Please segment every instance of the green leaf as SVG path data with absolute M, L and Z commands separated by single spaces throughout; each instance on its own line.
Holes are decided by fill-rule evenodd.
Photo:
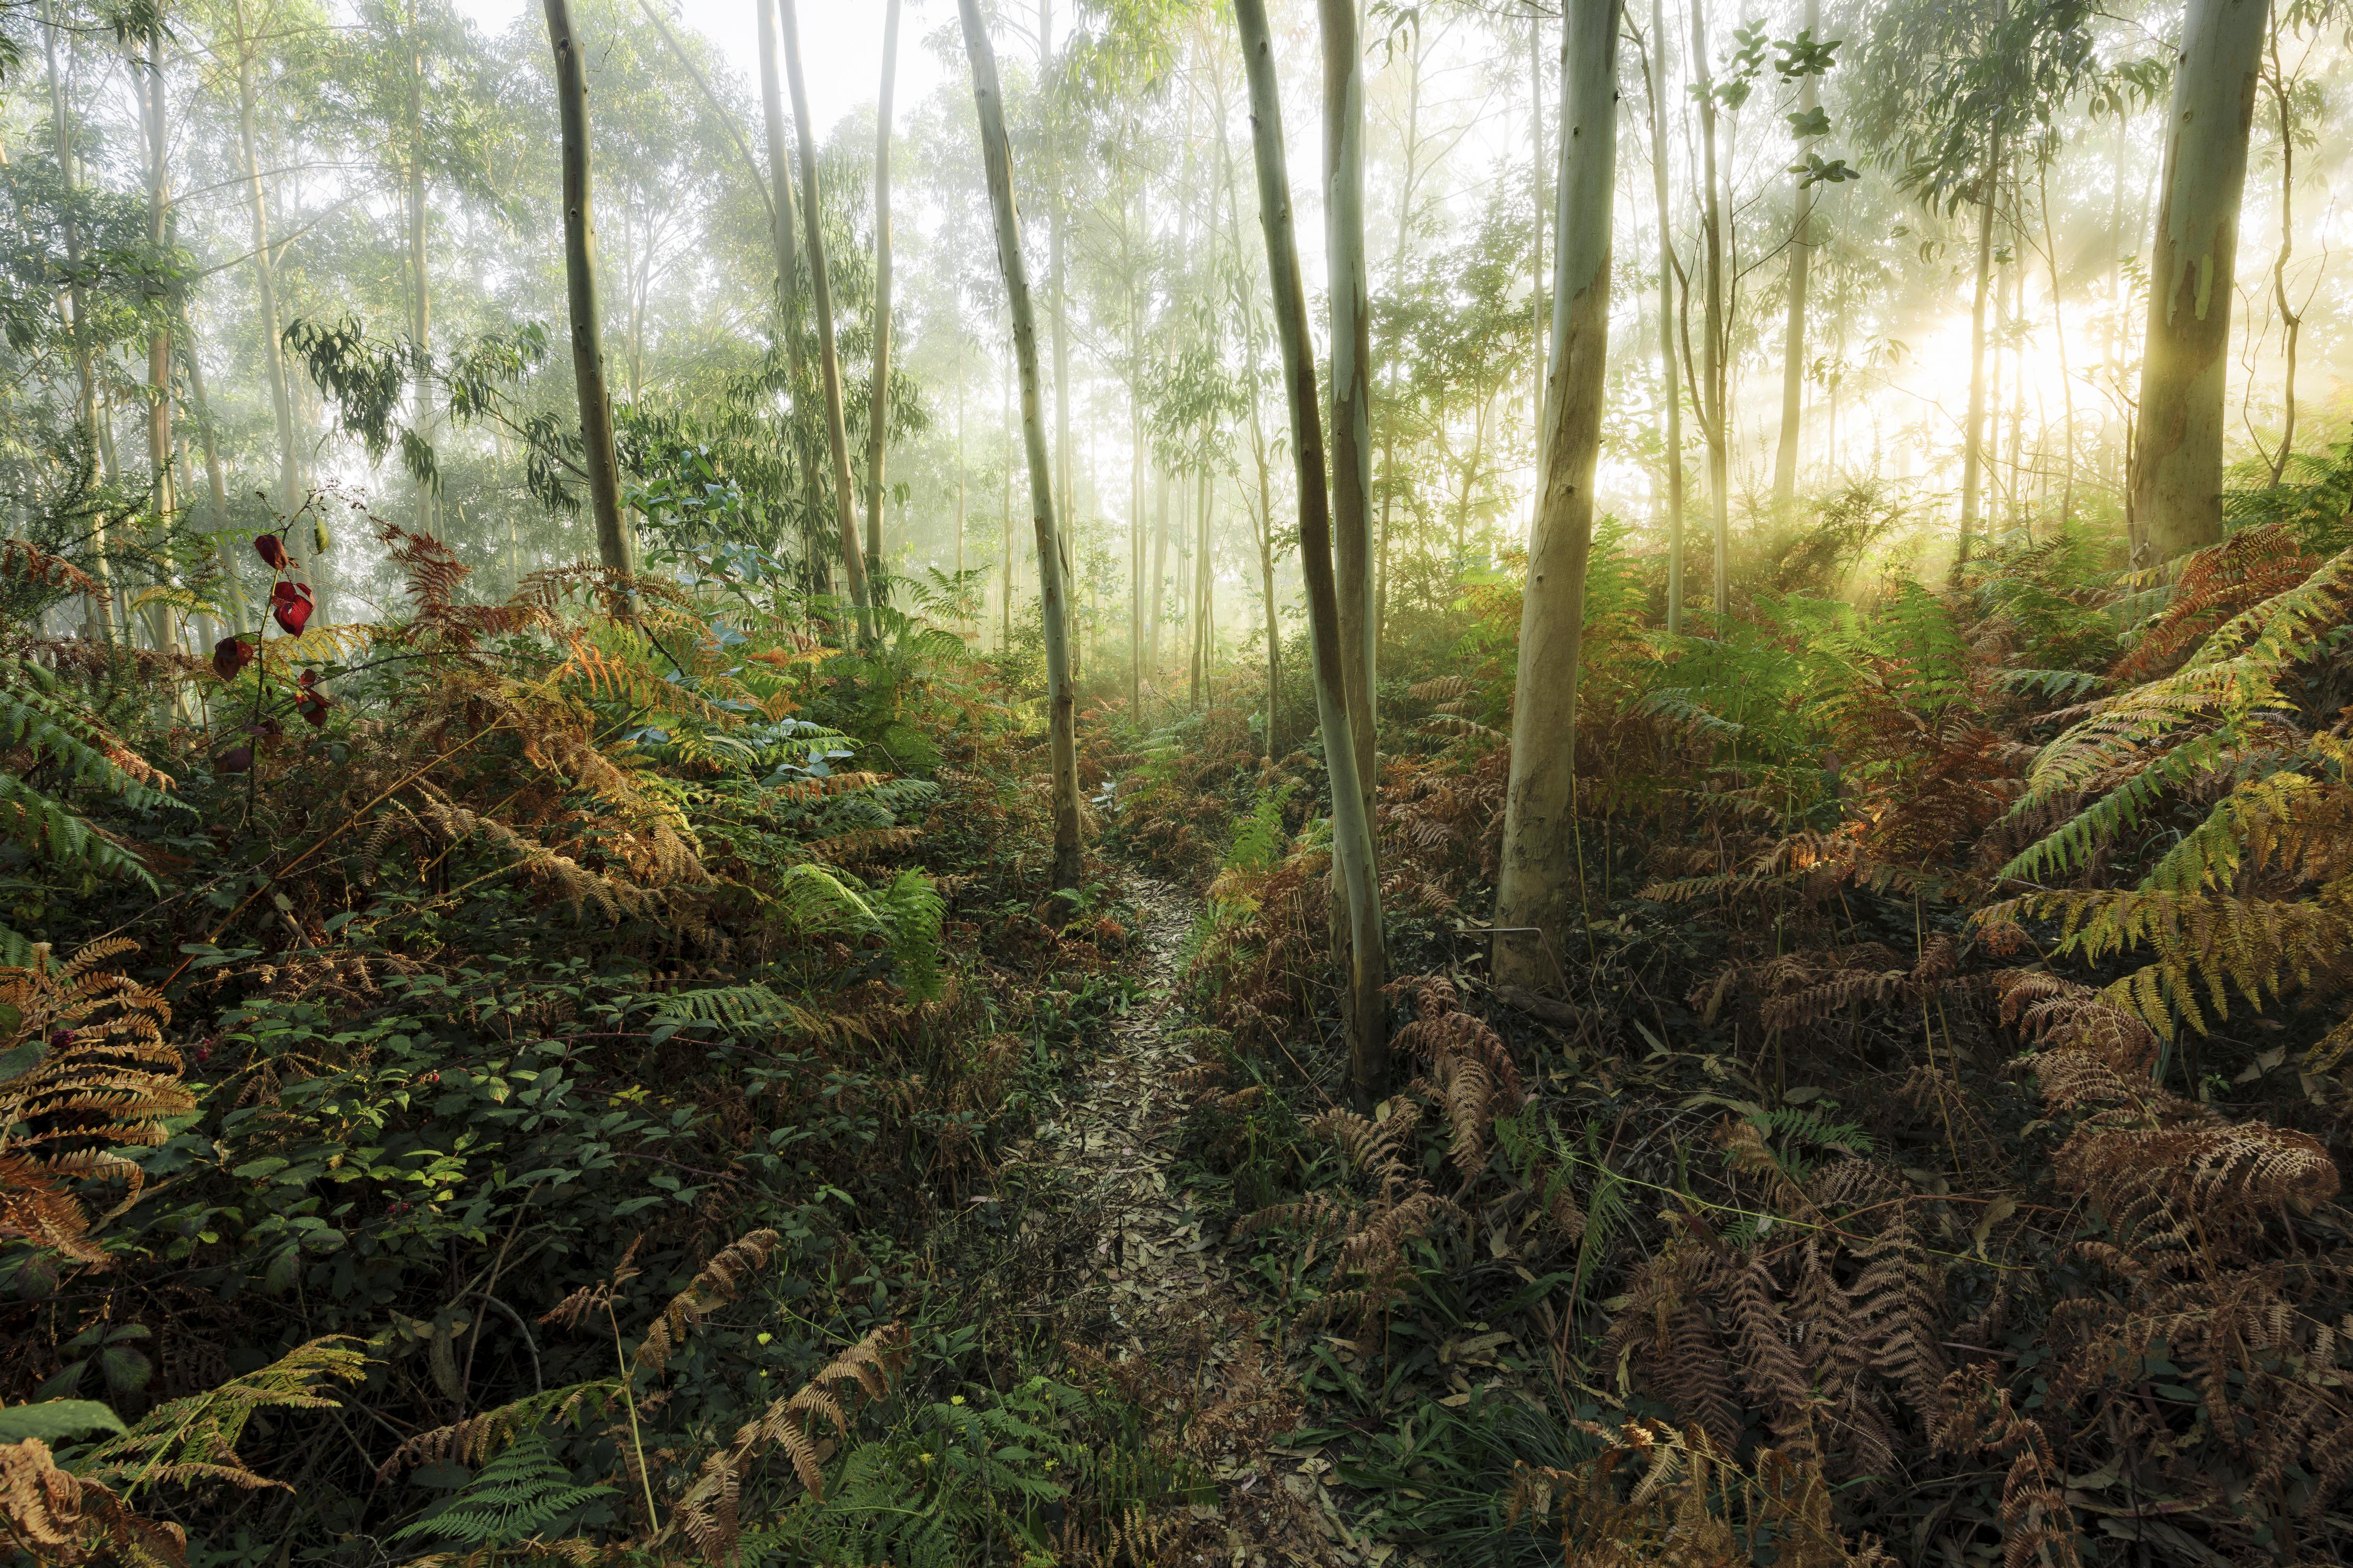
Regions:
M 26 1042 L 0 1056 L 0 1080 L 14 1079 L 31 1071 L 46 1055 L 46 1043 L 38 1038 Z M 0 1033 L 13 1029 L 16 1019 L 0 1019 Z M 15 1008 L 0 1008 L 0 1013 L 16 1014 Z
M 51 1445 L 97 1432 L 121 1435 L 129 1429 L 108 1405 L 95 1401 L 61 1399 L 0 1409 L 0 1443 L 17 1443 L 35 1438 Z
M 118 1394 L 137 1392 L 144 1388 L 153 1376 L 153 1363 L 145 1354 L 135 1350 L 116 1346 L 111 1346 L 100 1352 L 97 1360 L 108 1386 Z

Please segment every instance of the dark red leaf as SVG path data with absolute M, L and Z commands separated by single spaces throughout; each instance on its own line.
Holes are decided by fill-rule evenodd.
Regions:
M 306 669 L 301 671 L 298 679 L 299 685 L 305 689 L 312 688 L 317 682 L 320 677 L 315 669 Z
M 216 767 L 221 773 L 230 774 L 248 773 L 253 766 L 254 754 L 251 747 L 247 745 L 234 748 L 219 755 L 216 760 Z
M 296 711 L 315 728 L 323 728 L 330 701 L 325 693 L 315 689 L 305 689 L 297 700 Z
M 272 587 L 272 616 L 290 636 L 301 634 L 314 606 L 314 602 L 308 584 L 280 582 Z
M 245 727 L 245 732 L 259 737 L 277 737 L 283 734 L 282 727 L 275 719 L 265 717 Z
M 216 642 L 212 662 L 216 674 L 224 680 L 231 679 L 251 661 L 256 651 L 256 646 L 240 636 L 234 635 Z
M 282 571 L 290 569 L 292 563 L 281 540 L 276 534 L 262 534 L 255 539 L 255 549 L 261 559 L 274 570 Z

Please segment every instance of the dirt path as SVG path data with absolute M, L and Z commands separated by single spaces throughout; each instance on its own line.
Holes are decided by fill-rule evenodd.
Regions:
M 1293 1564 L 1386 1564 L 1393 1551 L 1352 1539 L 1329 1491 L 1329 1460 L 1279 1446 L 1299 1425 L 1300 1407 L 1279 1345 L 1234 1283 L 1226 1247 L 1188 1207 L 1171 1170 L 1188 1097 L 1166 1080 L 1195 1060 L 1185 1012 L 1175 994 L 1183 945 L 1198 917 L 1198 902 L 1170 885 L 1131 872 L 1128 889 L 1142 914 L 1140 974 L 1148 997 L 1113 1025 L 1113 1039 L 1069 1083 L 1060 1112 L 1040 1129 L 1023 1157 L 1053 1172 L 1056 1206 L 1074 1222 L 1076 1292 L 1070 1321 L 1092 1326 L 1099 1337 L 1077 1353 L 1096 1352 L 1139 1402 L 1168 1422 L 1167 1435 L 1216 1485 L 1219 1501 L 1175 1509 L 1152 1522 L 1151 1557 L 1156 1563 Z

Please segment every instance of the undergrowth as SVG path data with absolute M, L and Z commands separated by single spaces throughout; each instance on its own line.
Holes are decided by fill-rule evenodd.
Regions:
M 1039 1238 L 1058 1223 L 997 1170 L 1100 1018 L 1132 999 L 1122 923 L 1049 920 L 1042 747 L 990 668 L 914 610 L 883 609 L 877 643 L 846 647 L 838 607 L 754 549 L 678 550 L 644 578 L 566 568 L 485 597 L 441 542 L 384 524 L 378 539 L 406 585 L 396 616 L 325 625 L 304 606 L 223 637 L 205 660 L 43 636 L 42 610 L 102 585 L 12 542 L 0 649 L 0 1515 L 12 1552 L 52 1563 L 793 1563 L 1145 1562 L 1160 1520 L 1198 1491 L 1181 1423 L 1063 1342 L 1090 1338 Z M 274 533 L 255 544 L 283 588 L 301 566 Z
M 2119 574 L 2082 534 L 2004 542 L 1934 584 L 1895 571 L 1832 596 L 1819 572 L 1762 576 L 1726 620 L 1673 638 L 1657 625 L 1649 563 L 1597 542 L 1577 731 L 1579 921 L 1542 994 L 1485 981 L 1519 603 L 1506 586 L 1466 584 L 1459 640 L 1419 667 L 1386 658 L 1378 821 L 1385 900 L 1396 914 L 1393 1091 L 1369 1118 L 1344 1110 L 1327 934 L 1329 862 L 1312 798 L 1215 726 L 1145 753 L 1122 788 L 1128 841 L 1206 887 L 1208 910 L 1190 973 L 1201 1031 L 1185 1138 L 1194 1195 L 1229 1220 L 1310 1403 L 1296 1445 L 1323 1445 L 1355 1493 L 1356 1529 L 1430 1563 L 2191 1563 L 2337 1561 L 2350 1552 L 2353 1234 L 2338 1195 L 2353 1066 L 2347 1004 L 2353 596 L 2341 455 L 2281 489 L 2236 499 L 2237 531 L 2169 574 Z

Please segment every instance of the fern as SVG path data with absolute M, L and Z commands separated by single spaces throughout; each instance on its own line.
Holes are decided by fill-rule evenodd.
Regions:
M 127 938 L 86 947 L 64 965 L 52 963 L 47 943 L 32 946 L 26 966 L 0 968 L 0 1226 L 81 1262 L 103 1267 L 106 1255 L 88 1238 L 89 1218 L 69 1184 L 90 1177 L 123 1178 L 130 1188 L 113 1214 L 130 1206 L 142 1190 L 143 1169 L 119 1151 L 164 1144 L 167 1122 L 195 1109 L 195 1099 L 181 1083 L 182 1059 L 162 1035 L 171 1010 L 161 995 L 128 977 L 100 966 L 136 949 Z
M 1994 677 L 2000 686 L 2011 691 L 2068 700 L 2079 700 L 2108 684 L 2106 678 L 2096 673 L 2063 669 L 2012 668 L 2000 671 Z
M 822 1016 L 786 1000 L 765 984 L 754 983 L 737 985 L 681 991 L 665 995 L 655 1013 L 659 1024 L 681 1025 L 691 1022 L 705 1022 L 746 1031 L 786 1025 L 810 1034 L 823 1033 L 827 1022 Z
M 1293 786 L 1287 784 L 1278 791 L 1261 791 L 1250 812 L 1238 820 L 1221 868 L 1227 871 L 1258 872 L 1271 869 L 1280 860 L 1287 836 L 1284 829 L 1283 805 Z
M 517 1545 L 541 1534 L 551 1523 L 615 1492 L 611 1486 L 576 1484 L 553 1454 L 546 1439 L 535 1432 L 518 1440 L 495 1457 L 443 1505 L 390 1535 L 393 1542 L 433 1537 L 469 1547 L 495 1549 Z
M 793 926 L 805 931 L 877 935 L 883 939 L 903 985 L 921 1001 L 938 996 L 942 981 L 938 962 L 938 947 L 945 904 L 930 878 L 919 869 L 903 869 L 888 887 L 877 892 L 852 885 L 856 879 L 809 864 L 789 868 L 773 899 Z
M 124 1433 L 104 1440 L 73 1464 L 74 1471 L 116 1489 L 125 1500 L 142 1488 L 213 1479 L 252 1489 L 273 1484 L 248 1469 L 237 1454 L 237 1445 L 252 1415 L 266 1409 L 329 1409 L 339 1403 L 330 1392 L 334 1383 L 357 1383 L 364 1377 L 367 1358 L 357 1341 L 329 1336 L 308 1342 L 273 1363 L 205 1393 L 160 1405 Z
M 0 756 L 8 760 L 0 772 L 0 833 L 60 869 L 83 876 L 136 882 L 153 892 L 159 887 L 152 871 L 125 844 L 68 805 L 64 798 L 78 790 L 96 793 L 132 811 L 168 810 L 192 816 L 195 809 L 171 793 L 172 780 L 157 772 L 111 734 L 50 670 L 28 660 L 0 658 Z M 19 934 L 0 925 L 0 960 L 21 962 L 28 944 Z M 47 782 L 36 785 L 34 778 L 45 773 Z

